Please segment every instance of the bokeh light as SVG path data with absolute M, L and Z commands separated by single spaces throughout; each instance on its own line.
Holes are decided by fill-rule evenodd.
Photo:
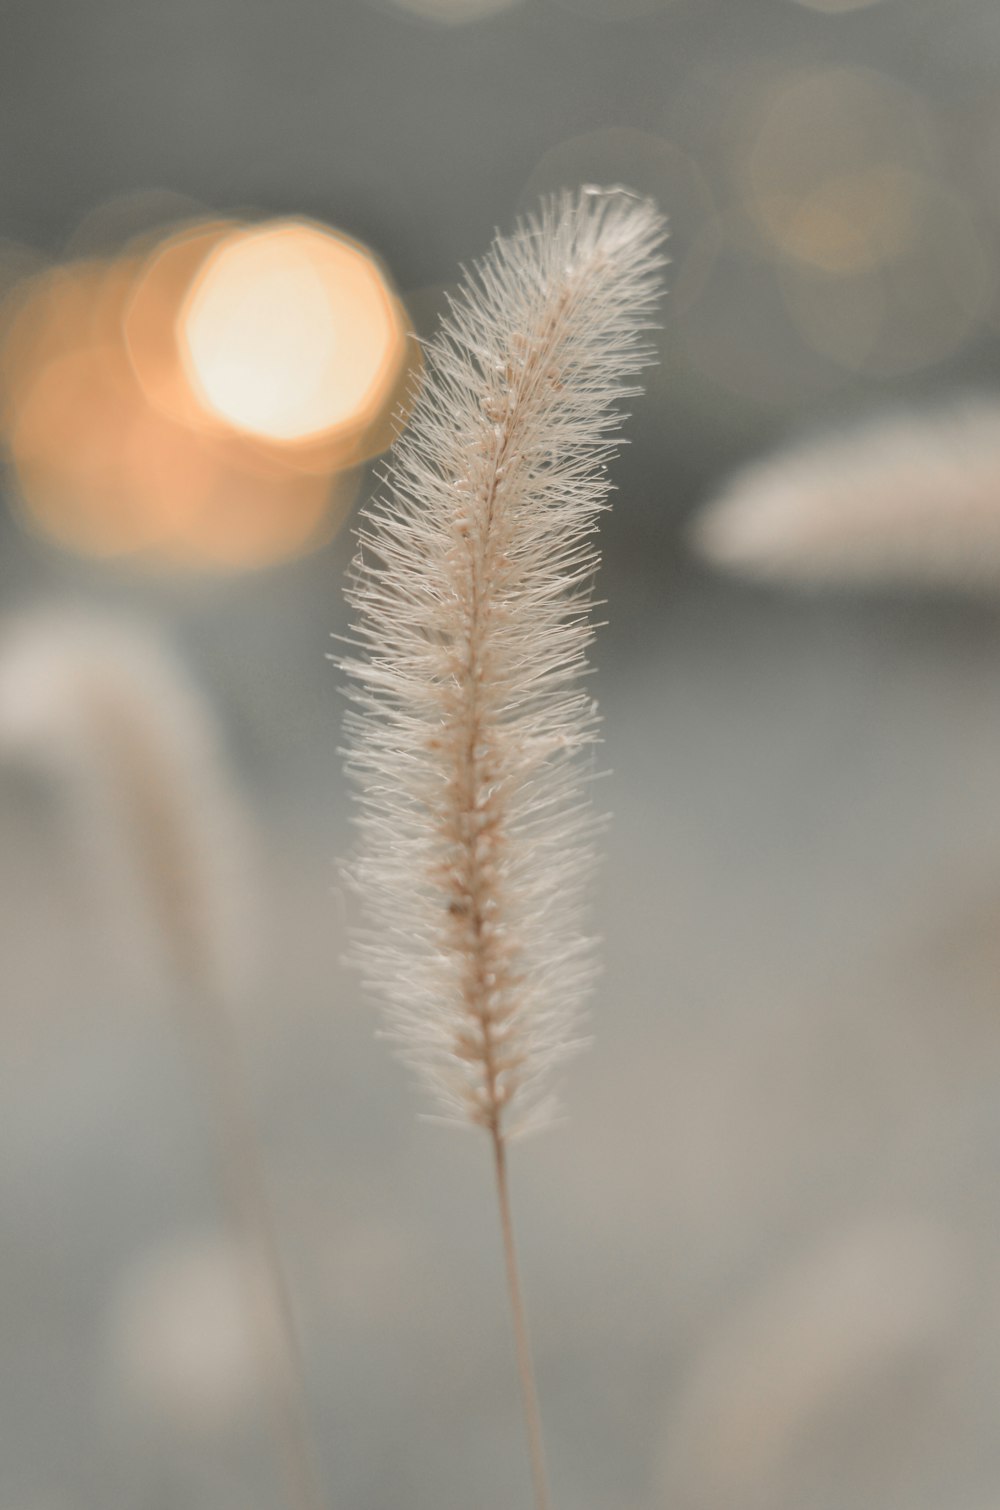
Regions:
M 371 255 L 355 244 L 306 222 L 289 223 L 235 231 L 209 254 L 185 300 L 179 318 L 182 357 L 193 389 L 208 410 L 233 426 L 271 441 L 313 441 L 345 426 L 356 427 L 378 409 L 398 378 L 403 332 L 398 310 Z
M 937 143 L 932 121 L 916 94 L 873 68 L 839 68 L 803 71 L 790 77 L 764 101 L 759 125 L 752 138 L 741 175 L 743 192 L 751 215 L 766 241 L 784 256 L 842 272 L 886 262 L 901 254 L 913 232 L 912 193 L 914 183 L 936 165 Z
M 401 396 L 415 358 L 402 308 L 370 251 L 313 223 L 289 222 L 249 227 L 230 220 L 200 220 L 134 236 L 112 254 L 75 261 L 23 278 L 4 304 L 0 334 L 0 421 L 13 465 L 22 517 L 33 530 L 73 550 L 97 557 L 132 557 L 168 567 L 239 570 L 266 565 L 317 546 L 338 527 L 357 492 L 359 464 L 389 444 Z
M 203 407 L 188 381 L 177 336 L 178 314 L 192 284 L 208 255 L 234 230 L 237 222 L 200 220 L 177 229 L 153 247 L 135 279 L 123 316 L 123 333 L 133 370 L 148 400 L 165 415 L 188 426 L 199 426 L 203 419 Z
M 463 26 L 483 20 L 496 14 L 523 4 L 523 0 L 391 0 L 394 7 L 421 21 L 447 27 Z
M 672 0 L 556 0 L 558 7 L 589 23 L 601 23 L 606 25 L 618 22 L 627 22 L 643 16 L 654 14 L 658 10 L 672 4 Z
M 671 137 L 710 184 L 715 211 L 695 229 L 672 274 L 673 305 L 686 365 L 756 408 L 805 408 L 858 378 L 882 382 L 922 372 L 966 348 L 995 320 L 998 283 L 990 245 L 994 229 L 970 190 L 967 172 L 956 171 L 956 120 L 944 117 L 918 87 L 875 67 L 853 63 L 806 65 L 790 55 L 698 70 L 671 106 L 668 121 Z
M 857 266 L 844 276 L 830 276 L 821 265 L 786 264 L 779 267 L 779 280 L 790 314 L 809 345 L 848 370 L 866 372 L 878 377 L 893 377 L 924 368 L 954 352 L 988 314 L 995 296 L 996 270 L 965 200 L 945 187 L 921 176 L 901 191 L 907 197 L 910 233 L 895 255 L 882 264 Z
M 840 14 L 869 8 L 878 2 L 878 0 L 794 0 L 795 3 L 807 9 L 826 14 Z
M 794 73 L 767 98 L 741 167 L 741 189 L 749 218 L 775 268 L 788 311 L 806 345 L 841 367 L 885 377 L 920 369 L 954 350 L 989 309 L 995 284 L 985 247 L 961 197 L 941 182 L 942 149 L 932 117 L 918 94 L 873 68 L 839 67 Z
M 235 1420 L 252 1413 L 261 1384 L 259 1357 L 254 1342 L 254 1307 L 260 1305 L 259 1259 L 232 1241 L 212 1233 L 192 1233 L 169 1241 L 133 1260 L 119 1282 L 105 1320 L 107 1372 L 113 1385 L 127 1392 L 131 1410 L 158 1428 L 201 1436 L 224 1431 Z

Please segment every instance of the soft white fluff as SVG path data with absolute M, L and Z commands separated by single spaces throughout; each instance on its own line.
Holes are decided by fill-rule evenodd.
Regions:
M 366 511 L 351 593 L 360 656 L 345 659 L 355 708 L 348 716 L 348 766 L 358 785 L 359 845 L 350 873 L 368 913 L 360 950 L 367 979 L 389 1007 L 390 1032 L 433 1089 L 446 1116 L 499 1132 L 515 1099 L 518 1130 L 545 1115 L 549 1072 L 575 1046 L 579 1011 L 595 967 L 583 916 L 592 863 L 593 819 L 586 791 L 596 726 L 596 706 L 579 685 L 593 631 L 589 615 L 598 513 L 606 506 L 616 400 L 639 391 L 624 382 L 651 360 L 644 336 L 657 295 L 664 225 L 653 206 L 623 191 L 587 189 L 547 203 L 466 275 L 439 332 L 426 348 L 425 379 L 407 430 L 393 451 L 385 494 Z
M 900 415 L 797 446 L 753 465 L 739 473 L 695 521 L 692 536 L 697 549 L 715 564 L 747 575 L 807 583 L 904 582 L 995 588 L 1000 576 L 1000 402 L 983 397 L 924 414 Z
M 222 749 L 213 712 L 164 644 L 142 623 L 96 612 L 40 611 L 4 625 L 0 634 L 0 761 L 17 759 L 53 771 L 74 795 L 87 828 L 95 862 L 139 901 L 150 938 L 184 989 L 225 1001 L 237 998 L 245 986 L 250 958 L 251 873 L 254 848 L 248 816 Z

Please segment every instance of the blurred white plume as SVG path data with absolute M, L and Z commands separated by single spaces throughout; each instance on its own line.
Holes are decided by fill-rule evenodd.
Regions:
M 0 758 L 48 771 L 69 790 L 76 813 L 83 818 L 89 853 L 102 885 L 118 885 L 122 902 L 139 900 L 146 933 L 179 984 L 230 1001 L 244 985 L 247 972 L 253 848 L 249 822 L 221 747 L 212 711 L 153 632 L 133 621 L 99 613 L 40 611 L 8 624 L 0 637 Z
M 994 589 L 1000 584 L 1000 402 L 983 397 L 922 414 L 898 415 L 795 446 L 747 467 L 695 519 L 691 533 L 696 549 L 718 566 L 750 576 L 808 584 L 893 582 Z
M 249 978 L 251 829 L 221 748 L 212 711 L 153 633 L 134 623 L 96 615 L 38 614 L 11 626 L 0 640 L 0 756 L 49 769 L 68 787 L 85 817 L 93 860 L 127 878 L 145 916 L 150 943 L 158 943 L 174 987 L 171 997 L 197 1057 L 213 1114 L 219 1175 L 240 1251 L 249 1254 L 255 1280 L 248 1290 L 248 1318 L 285 1467 L 291 1504 L 297 1510 L 320 1510 L 324 1502 L 313 1461 L 297 1340 L 256 1130 L 229 1012 Z M 168 1280 L 139 1293 L 138 1314 L 152 1301 L 165 1315 L 150 1314 L 138 1348 L 155 1351 L 153 1388 L 176 1395 L 205 1359 L 220 1375 L 217 1394 L 224 1398 L 246 1368 L 237 1294 L 221 1264 Z M 199 1337 L 205 1318 L 183 1315 L 189 1289 L 194 1305 L 219 1313 L 218 1337 Z M 120 894 L 117 916 L 129 917 Z

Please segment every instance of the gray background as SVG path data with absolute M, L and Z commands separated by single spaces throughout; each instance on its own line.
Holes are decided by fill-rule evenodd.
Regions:
M 661 365 L 638 408 L 604 536 L 609 624 L 596 647 L 612 825 L 596 906 L 606 963 L 593 1008 L 594 1049 L 566 1074 L 567 1123 L 515 1152 L 514 1188 L 557 1506 L 582 1510 L 847 1510 L 992 1510 L 1000 1490 L 1000 1230 L 996 1173 L 1000 1139 L 1000 621 L 988 598 L 787 594 L 717 579 L 686 550 L 681 523 L 735 465 L 788 434 L 883 406 L 993 384 L 1000 327 L 993 283 L 1000 233 L 1000 9 L 990 0 L 885 0 L 849 14 L 824 14 L 788 0 L 534 2 L 453 27 L 349 0 L 0 1 L 0 235 L 54 257 L 108 197 L 159 186 L 218 210 L 314 214 L 374 246 L 425 328 L 453 274 L 544 187 L 611 177 L 657 193 L 674 226 Z M 52 602 L 127 611 L 153 624 L 212 701 L 259 836 L 259 961 L 237 1016 L 301 1328 L 310 1403 L 329 1503 L 364 1510 L 511 1507 L 529 1502 L 485 1146 L 418 1121 L 411 1085 L 373 1034 L 374 1015 L 340 962 L 347 938 L 333 861 L 350 843 L 337 748 L 341 709 L 327 635 L 344 630 L 348 533 L 308 559 L 235 580 L 155 578 L 80 562 L 27 536 L 6 516 L 0 524 L 0 601 L 6 611 Z M 128 924 L 137 905 L 56 783 L 13 766 L 0 776 L 0 1510 L 259 1510 L 282 1503 L 260 1398 L 218 1267 L 224 1220 L 212 1172 L 212 1112 L 169 1009 L 177 988 Z M 875 274 L 879 297 L 903 300 L 863 359 L 818 348 L 808 332 L 841 328 L 829 282 L 766 243 L 747 191 L 747 161 L 789 80 L 821 91 L 839 68 L 864 69 L 853 162 L 895 157 L 921 181 L 917 225 L 902 264 Z M 840 126 L 807 106 L 775 147 L 822 169 Z

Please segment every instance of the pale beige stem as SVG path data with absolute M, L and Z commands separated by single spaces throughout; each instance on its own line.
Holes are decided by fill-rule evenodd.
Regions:
M 275 1443 L 281 1455 L 289 1510 L 326 1510 L 315 1461 L 300 1347 L 265 1177 L 264 1164 L 237 1043 L 224 1005 L 203 999 L 188 1016 L 197 1020 L 189 1024 L 201 1050 L 199 1057 L 215 1113 L 219 1178 L 233 1223 L 243 1234 L 256 1272 L 251 1276 L 253 1321 L 265 1387 L 268 1393 Z
M 550 1510 L 550 1504 L 539 1406 L 516 1252 L 509 1196 L 505 1139 L 498 1127 L 491 1128 L 494 1156 L 497 1192 L 508 1285 L 534 1494 L 535 1510 Z

